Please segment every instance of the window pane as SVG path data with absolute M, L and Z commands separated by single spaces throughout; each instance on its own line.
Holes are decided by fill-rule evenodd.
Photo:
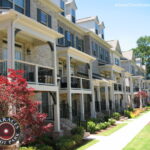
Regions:
M 24 0 L 14 0 L 14 1 L 16 5 L 22 7 L 20 8 L 24 8 Z
M 13 6 L 12 2 L 11 2 L 7 0 L 2 0 L 2 6 L 8 8 L 12 8 Z
M 46 25 L 47 25 L 48 19 L 48 18 L 47 14 L 42 11 L 41 12 L 41 23 L 45 24 Z
M 15 5 L 15 10 L 23 14 L 24 14 L 24 9 Z

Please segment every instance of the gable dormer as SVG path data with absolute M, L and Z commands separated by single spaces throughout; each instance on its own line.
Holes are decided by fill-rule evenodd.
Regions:
M 75 2 L 75 0 L 64 0 L 65 2 L 65 9 L 66 7 L 65 11 L 65 15 L 67 19 L 74 23 L 76 23 L 76 14 L 77 6 Z
M 93 16 L 95 17 L 89 17 L 77 20 L 77 24 L 82 27 L 87 29 L 93 32 L 99 36 L 103 39 L 104 39 L 104 31 L 105 27 L 104 22 L 100 22 L 97 16 Z

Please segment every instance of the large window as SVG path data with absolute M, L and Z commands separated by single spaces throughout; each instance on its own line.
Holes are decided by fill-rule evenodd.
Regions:
M 64 45 L 64 38 L 60 38 L 59 40 L 58 38 L 58 44 L 60 45 Z M 64 31 L 62 27 L 58 27 L 58 32 L 62 34 L 64 34 Z
M 0 0 L 0 7 L 5 8 L 12 8 L 19 12 L 28 16 L 29 18 L 30 16 L 30 0 Z
M 76 14 L 74 9 L 71 9 L 72 21 L 74 23 L 76 23 Z
M 62 0 L 60 0 L 60 5 L 61 9 L 65 10 L 65 2 Z M 64 16 L 65 16 L 65 12 L 64 10 L 61 14 Z
M 84 51 L 84 41 L 81 39 L 77 37 L 76 38 L 76 48 L 81 51 Z
M 119 59 L 115 58 L 115 65 L 119 65 L 118 66 L 120 65 Z
M 52 27 L 52 23 L 51 20 L 52 20 L 50 15 L 49 15 L 43 11 L 39 9 L 37 9 L 37 20 L 41 23 L 51 28 Z
M 24 14 L 25 12 L 25 0 L 2 0 L 2 7 L 9 8 L 13 8 L 17 11 Z
M 97 23 L 95 23 L 95 32 L 98 36 L 99 32 L 99 27 Z

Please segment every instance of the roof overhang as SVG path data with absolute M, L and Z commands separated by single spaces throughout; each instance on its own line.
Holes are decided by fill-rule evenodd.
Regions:
M 0 21 L 1 23 L 5 22 L 9 21 L 7 22 L 12 22 L 14 23 L 14 27 L 17 28 L 22 29 L 20 30 L 25 30 L 26 28 L 26 31 L 30 32 L 30 30 L 34 31 L 38 34 L 44 35 L 43 38 L 44 36 L 50 39 L 54 39 L 55 40 L 59 38 L 63 37 L 63 35 L 57 32 L 52 29 L 48 28 L 48 27 L 43 25 L 35 20 L 32 19 L 12 9 L 11 10 L 5 11 L 6 12 L 0 14 Z
M 91 31 L 87 31 L 88 36 L 89 35 L 98 41 L 103 45 L 109 49 L 111 48 L 111 45 L 109 44 L 104 40 L 97 35 L 95 34 Z
M 58 58 L 59 57 L 65 57 L 69 56 L 73 58 L 82 62 L 86 62 L 87 63 L 92 62 L 96 60 L 96 58 L 91 56 L 87 54 L 72 47 L 57 47 Z
M 63 10 L 55 4 L 51 1 L 53 0 L 37 0 L 44 4 L 52 10 L 58 13 L 63 12 Z

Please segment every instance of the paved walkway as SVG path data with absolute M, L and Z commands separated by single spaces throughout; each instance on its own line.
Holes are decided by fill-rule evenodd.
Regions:
M 100 142 L 88 148 L 87 150 L 123 150 L 124 147 L 139 133 L 144 127 L 146 125 L 150 122 L 150 111 L 139 118 L 136 119 L 130 122 L 129 123 L 128 125 L 122 128 L 111 135 L 109 136 L 98 136 L 92 135 L 87 138 L 89 139 L 96 139 L 100 140 Z

